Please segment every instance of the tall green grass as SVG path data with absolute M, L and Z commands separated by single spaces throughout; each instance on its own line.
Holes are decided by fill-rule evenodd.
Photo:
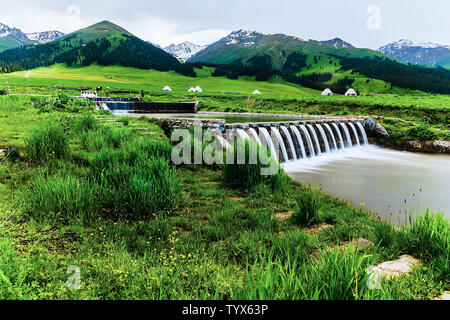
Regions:
M 296 205 L 291 218 L 293 222 L 300 225 L 307 226 L 317 222 L 318 216 L 320 210 L 323 206 L 323 202 L 318 191 L 313 189 L 309 187 L 304 187 L 296 198 Z
M 234 188 L 241 188 L 251 190 L 260 184 L 265 184 L 270 186 L 272 190 L 281 191 L 285 190 L 285 189 L 288 184 L 289 179 L 285 172 L 280 168 L 278 163 L 276 163 L 277 167 L 274 174 L 270 175 L 266 175 L 262 174 L 262 169 L 270 166 L 263 164 L 259 156 L 261 146 L 259 146 L 256 142 L 248 140 L 242 141 L 235 141 L 232 151 L 231 149 L 226 152 L 233 152 L 234 160 L 232 164 L 224 164 L 224 182 L 225 184 Z M 239 143 L 243 143 L 245 150 L 245 160 L 243 164 L 238 164 L 238 153 L 240 148 L 238 146 Z M 250 163 L 250 150 L 256 150 L 258 159 L 255 164 Z M 268 149 L 263 151 L 270 155 Z
M 373 293 L 366 285 L 369 278 L 367 268 L 373 264 L 374 256 L 360 255 L 355 247 L 350 247 L 342 251 L 337 249 L 323 252 L 320 258 L 305 263 L 296 255 L 284 260 L 277 259 L 272 251 L 268 256 L 261 255 L 259 260 L 250 269 L 251 276 L 243 287 L 235 288 L 233 299 L 244 300 L 350 300 L 369 299 Z
M 67 135 L 63 130 L 60 124 L 55 122 L 47 125 L 32 134 L 31 138 L 26 142 L 26 152 L 27 156 L 32 162 L 44 164 L 49 162 L 51 160 L 56 159 L 69 160 L 71 154 L 69 146 L 69 140 Z

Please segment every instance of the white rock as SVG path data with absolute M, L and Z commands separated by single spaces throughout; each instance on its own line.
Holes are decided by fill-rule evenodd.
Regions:
M 404 274 L 407 274 L 411 272 L 413 267 L 420 264 L 419 260 L 411 256 L 407 255 L 402 255 L 398 260 L 388 261 L 384 262 L 379 265 L 372 268 L 372 273 L 376 273 L 381 276 L 389 278 L 392 277 L 398 277 Z

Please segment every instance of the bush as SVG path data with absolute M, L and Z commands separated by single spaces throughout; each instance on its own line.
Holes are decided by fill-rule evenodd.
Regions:
M 32 100 L 33 106 L 38 109 L 39 109 L 39 113 L 52 112 L 58 111 L 61 112 L 66 112 L 77 113 L 95 110 L 95 103 L 92 102 L 86 99 L 80 99 L 68 96 L 64 94 L 60 94 L 56 96 L 42 97 L 34 97 Z
M 323 205 L 322 201 L 319 196 L 317 191 L 311 188 L 304 188 L 296 198 L 296 206 L 293 213 L 292 218 L 293 222 L 300 225 L 307 226 L 317 222 L 317 217 L 320 210 Z
M 410 137 L 418 139 L 422 141 L 426 141 L 438 139 L 436 134 L 429 126 L 425 124 L 421 124 L 421 125 L 416 126 L 408 130 L 408 134 Z
M 53 159 L 62 159 L 66 160 L 70 158 L 70 150 L 67 136 L 64 132 L 59 124 L 50 124 L 42 129 L 33 133 L 33 134 L 26 144 L 26 154 L 30 160 L 36 163 L 46 163 Z

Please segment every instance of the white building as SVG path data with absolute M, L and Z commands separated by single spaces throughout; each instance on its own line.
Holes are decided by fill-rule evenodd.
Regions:
M 195 88 L 191 87 L 188 91 L 189 92 L 196 92 Z
M 198 85 L 195 89 L 195 93 L 196 92 L 202 93 L 203 91 Z
M 323 97 L 324 96 L 329 96 L 333 95 L 332 91 L 328 88 L 326 89 L 322 92 Z
M 169 86 L 165 86 L 163 89 L 164 92 L 171 92 L 172 90 Z
M 258 90 L 255 90 L 253 93 L 253 95 L 259 95 L 262 93 Z
M 81 97 L 84 98 L 96 98 L 97 96 L 97 91 L 82 91 L 81 93 Z
M 353 88 L 350 88 L 345 94 L 345 96 L 357 96 L 357 94 Z

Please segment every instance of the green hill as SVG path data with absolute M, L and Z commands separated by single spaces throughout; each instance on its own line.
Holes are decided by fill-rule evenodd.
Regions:
M 81 65 L 86 66 L 96 63 L 103 65 L 110 65 L 119 64 L 125 66 L 147 69 L 154 69 L 162 71 L 174 70 L 189 76 L 195 76 L 192 66 L 183 66 L 173 57 L 164 51 L 136 37 L 124 29 L 108 21 L 103 21 L 87 28 L 79 30 L 47 44 L 17 48 L 0 53 L 0 72 L 9 72 L 33 69 L 39 67 L 48 66 L 58 63 L 65 63 L 69 66 Z
M 239 30 L 225 37 L 193 56 L 188 62 L 218 67 L 215 76 L 226 76 L 233 80 L 242 75 L 256 76 L 256 80 L 266 80 L 275 75 L 282 76 L 285 80 L 318 90 L 322 90 L 328 87 L 334 92 L 344 93 L 349 87 L 353 87 L 361 93 L 388 93 L 393 87 L 397 87 L 436 93 L 450 93 L 450 71 L 439 68 L 433 68 L 413 66 L 400 62 L 377 51 L 352 47 L 338 48 L 328 44 L 312 40 L 307 41 L 294 37 L 280 34 L 270 35 Z
M 31 41 L 27 42 L 22 41 L 10 35 L 0 38 L 0 52 L 10 49 L 26 45 L 30 45 L 31 43 Z

